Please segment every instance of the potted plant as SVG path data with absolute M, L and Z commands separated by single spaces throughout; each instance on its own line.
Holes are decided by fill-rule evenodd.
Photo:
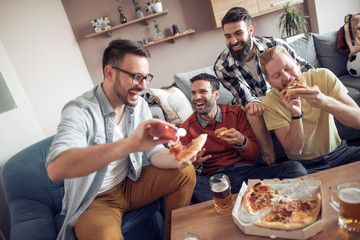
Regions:
M 144 17 L 144 16 L 143 12 L 142 12 L 140 7 L 138 3 L 139 2 L 137 2 L 134 0 L 132 0 L 135 10 L 135 11 L 137 14 L 138 18 L 140 18 Z
M 307 33 L 307 27 L 306 27 L 308 16 L 304 16 L 304 15 L 293 8 L 290 7 L 290 2 L 289 3 L 288 1 L 284 7 L 284 11 L 280 17 L 279 27 L 283 38 L 284 34 L 286 39 L 287 38 L 302 34 L 302 36 Z

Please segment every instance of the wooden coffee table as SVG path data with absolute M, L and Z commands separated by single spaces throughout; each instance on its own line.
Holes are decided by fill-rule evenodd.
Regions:
M 228 240 L 235 239 L 247 239 L 251 240 L 262 239 L 270 239 L 267 237 L 256 236 L 250 235 L 246 235 L 237 227 L 232 218 L 231 212 L 223 214 L 217 213 L 214 208 L 213 200 L 197 204 L 174 210 L 172 214 L 171 239 L 174 239 L 183 233 L 190 232 L 196 233 L 200 238 L 200 240 L 207 240 L 224 239 Z M 305 176 L 300 178 L 301 179 L 308 177 L 315 177 L 320 179 L 322 184 L 322 194 L 323 200 L 322 202 L 323 230 L 319 233 L 310 239 L 313 240 L 317 239 L 320 240 L 335 240 L 344 239 L 351 240 L 360 239 L 360 234 L 348 233 L 340 229 L 337 224 L 337 212 L 335 212 L 329 204 L 329 199 L 328 188 L 342 182 L 358 180 L 360 179 L 360 162 L 356 162 Z

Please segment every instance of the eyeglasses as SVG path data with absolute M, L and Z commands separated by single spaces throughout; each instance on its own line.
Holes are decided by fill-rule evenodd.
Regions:
M 132 83 L 136 85 L 140 85 L 144 79 L 147 85 L 148 84 L 149 84 L 153 78 L 153 76 L 152 74 L 148 74 L 145 76 L 139 73 L 131 73 L 129 72 L 114 66 L 110 66 L 114 69 L 122 72 L 127 74 L 132 77 Z

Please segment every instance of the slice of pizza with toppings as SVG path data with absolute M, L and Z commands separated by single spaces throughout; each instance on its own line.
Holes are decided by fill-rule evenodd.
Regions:
M 170 153 L 175 155 L 177 159 L 181 162 L 187 161 L 188 160 L 195 156 L 203 147 L 207 139 L 207 134 L 200 134 L 197 138 L 193 139 L 191 143 L 186 146 L 183 146 L 180 141 L 175 142 L 168 145 L 170 149 Z
M 260 212 L 272 206 L 277 203 L 280 199 L 284 198 L 284 196 L 280 195 L 280 193 L 278 190 L 274 191 L 267 185 L 260 181 L 260 182 L 257 183 L 251 186 L 249 186 L 248 191 L 244 194 L 243 199 L 243 204 L 245 208 L 249 214 L 254 216 L 256 215 Z
M 307 89 L 311 88 L 315 89 L 319 89 L 318 86 L 314 85 L 315 86 L 311 87 L 308 86 L 303 78 L 298 78 L 292 77 L 292 79 L 289 84 L 285 87 L 286 91 L 284 98 L 286 99 L 291 96 L 297 94 L 297 90 L 300 89 Z
M 257 219 L 254 223 L 259 226 L 275 229 L 292 230 L 296 229 L 303 228 L 315 222 L 318 218 L 320 212 L 321 206 L 321 195 L 322 194 L 318 193 L 315 200 L 305 199 L 286 201 L 279 201 L 279 203 L 273 206 L 270 212 L 265 215 L 261 218 Z
M 225 135 L 227 133 L 233 132 L 237 130 L 235 128 L 231 128 L 229 129 L 225 127 L 221 127 L 217 129 L 214 132 L 217 137 L 219 137 Z

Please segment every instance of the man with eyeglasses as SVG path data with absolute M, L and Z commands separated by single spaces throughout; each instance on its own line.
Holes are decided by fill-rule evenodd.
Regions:
M 251 23 L 251 17 L 249 13 L 245 8 L 239 7 L 234 7 L 227 12 L 222 20 L 222 25 L 227 47 L 218 57 L 214 65 L 214 70 L 217 76 L 222 83 L 234 96 L 237 105 L 241 105 L 245 111 L 247 118 L 258 141 L 260 146 L 260 155 L 264 164 L 272 164 L 275 160 L 275 155 L 271 136 L 266 129 L 262 115 L 266 108 L 261 104 L 261 100 L 271 89 L 264 76 L 261 71 L 261 66 L 259 60 L 259 54 L 268 48 L 277 45 L 282 45 L 301 65 L 302 71 L 306 71 L 313 68 L 307 61 L 296 55 L 295 51 L 286 43 L 280 39 L 272 37 L 265 37 L 253 36 L 254 32 L 254 28 Z
M 141 91 L 145 90 L 153 77 L 149 72 L 149 52 L 137 43 L 127 40 L 113 40 L 105 50 L 103 56 L 103 69 L 104 79 L 102 83 L 64 106 L 57 133 L 47 156 L 47 169 L 50 179 L 55 181 L 64 179 L 65 192 L 62 212 L 65 216 L 64 223 L 57 239 L 123 239 L 121 231 L 121 223 L 124 212 L 144 206 L 166 195 L 166 206 L 164 239 L 170 239 L 170 222 L 172 210 L 189 204 L 196 181 L 195 172 L 193 165 L 194 158 L 181 164 L 162 144 L 170 142 L 165 139 L 154 140 L 149 134 L 148 130 L 151 123 L 162 122 L 172 128 L 176 127 L 158 119 L 153 119 L 147 103 L 139 95 Z M 141 166 L 144 158 L 150 161 L 151 165 Z

